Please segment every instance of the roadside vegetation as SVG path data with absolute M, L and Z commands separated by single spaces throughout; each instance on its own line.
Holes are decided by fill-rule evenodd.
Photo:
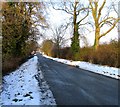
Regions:
M 86 47 L 80 48 L 77 58 L 78 61 L 82 61 L 89 62 L 95 64 L 106 65 L 112 67 L 116 67 L 120 68 L 120 63 L 118 63 L 118 57 L 119 59 L 118 53 L 119 55 L 119 50 L 118 41 L 114 40 L 111 40 L 111 42 L 107 44 L 103 44 L 99 45 L 99 46 L 97 50 L 93 50 L 95 49 L 91 46 L 92 47 Z M 60 48 L 59 53 L 60 51 L 59 56 L 59 58 L 72 60 L 76 60 L 75 59 L 72 55 L 72 53 L 70 47 L 66 47 L 64 48 Z M 55 46 L 54 44 L 51 40 L 51 43 L 53 43 L 53 45 L 50 45 L 54 48 L 51 48 L 51 49 L 47 47 L 48 42 L 46 39 L 46 46 L 44 41 L 44 48 L 42 49 L 41 50 L 47 55 L 54 57 L 58 57 L 57 54 L 58 51 Z M 47 50 L 44 50 L 45 49 Z
M 93 50 L 92 47 L 82 48 L 81 51 L 80 56 L 80 60 L 93 63 L 95 64 L 106 65 L 112 67 L 118 67 L 119 69 L 120 65 L 118 62 L 118 57 L 119 59 L 118 54 L 119 49 L 118 44 L 118 42 L 116 41 L 112 41 L 108 44 L 101 44 L 95 52 L 94 48 Z
M 44 17 L 41 12 L 38 15 L 37 10 L 40 11 L 40 8 L 42 12 L 42 3 L 35 3 L 25 2 L 27 3 L 21 2 L 3 2 L 2 5 L 2 38 L 3 36 L 2 43 L 2 67 L 3 75 L 18 67 L 30 54 L 32 51 L 36 49 L 38 44 L 36 42 L 38 37 L 37 36 L 38 31 L 36 27 L 37 26 L 36 22 L 42 23 L 40 22 L 45 23 L 45 21 Z M 31 17 L 36 17 L 35 19 Z

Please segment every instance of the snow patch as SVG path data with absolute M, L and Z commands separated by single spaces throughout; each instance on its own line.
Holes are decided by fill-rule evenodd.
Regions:
M 51 91 L 50 90 L 46 83 L 47 82 L 38 81 L 39 74 L 42 79 L 43 75 L 42 77 L 42 71 L 38 70 L 38 65 L 37 67 L 38 60 L 37 56 L 34 56 L 34 57 L 30 59 L 21 66 L 20 68 L 6 76 L 3 77 L 3 88 L 0 98 L 1 96 L 2 100 L 1 105 L 56 105 L 56 103 Z M 44 88 L 44 93 L 43 90 L 43 86 Z M 41 84 L 43 85 L 38 85 Z M 39 83 L 40 82 L 42 83 Z M 46 97 L 47 96 L 49 97 Z
M 92 72 L 104 75 L 110 77 L 117 79 L 120 79 L 120 69 L 118 68 L 105 66 L 93 64 L 89 63 L 90 62 L 78 61 L 67 60 L 65 59 L 53 58 L 43 54 L 44 57 L 57 61 L 62 63 L 74 66 L 87 70 Z

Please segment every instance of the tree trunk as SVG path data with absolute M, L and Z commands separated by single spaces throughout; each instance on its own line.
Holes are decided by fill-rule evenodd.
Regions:
M 94 45 L 94 49 L 97 50 L 99 45 L 99 41 L 100 37 L 99 39 L 100 35 L 100 29 L 97 25 L 95 32 L 95 36 Z
M 79 44 L 79 37 L 78 26 L 77 19 L 76 8 L 77 2 L 75 2 L 74 12 L 73 21 L 74 27 L 74 31 L 72 39 L 71 48 L 73 55 L 74 59 L 76 56 L 79 52 L 80 47 Z
M 99 45 L 99 38 L 97 37 L 95 37 L 94 45 L 94 49 L 97 50 Z

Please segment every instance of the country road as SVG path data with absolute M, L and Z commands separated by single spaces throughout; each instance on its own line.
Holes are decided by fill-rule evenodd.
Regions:
M 58 105 L 118 105 L 118 80 L 114 79 L 101 75 L 90 72 L 86 70 L 81 69 L 71 66 L 66 65 L 52 60 L 44 57 L 38 53 L 37 54 L 37 55 L 39 59 L 39 66 L 42 71 L 45 78 L 45 79 L 50 87 L 51 91 L 52 91 Z

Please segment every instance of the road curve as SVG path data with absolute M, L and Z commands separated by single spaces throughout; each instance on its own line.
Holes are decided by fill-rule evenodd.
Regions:
M 52 91 L 58 105 L 118 105 L 118 80 L 114 79 L 101 75 L 90 72 L 89 71 L 78 68 L 64 64 L 46 58 L 41 55 L 42 54 L 37 53 L 38 58 L 39 66 L 42 71 L 45 78 L 45 79 L 50 87 L 51 91 Z

